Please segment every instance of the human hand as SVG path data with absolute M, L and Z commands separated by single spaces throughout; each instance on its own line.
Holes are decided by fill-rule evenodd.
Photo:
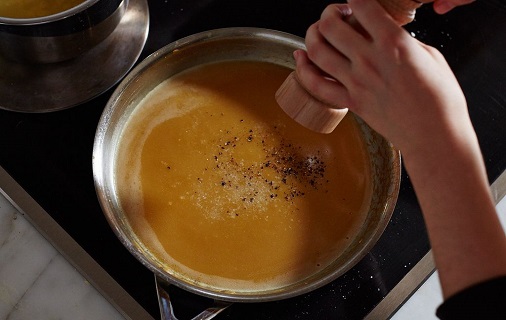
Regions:
M 443 57 L 437 50 L 418 41 L 397 25 L 376 1 L 358 0 L 351 0 L 349 5 L 330 5 L 323 12 L 320 20 L 309 28 L 306 35 L 307 53 L 300 50 L 295 52 L 298 79 L 308 90 L 323 100 L 342 107 L 347 107 L 367 122 L 370 126 L 389 140 L 406 155 L 415 152 L 426 152 L 431 149 L 434 139 L 442 143 L 452 143 L 464 136 L 475 135 L 468 116 L 466 100 L 454 75 Z M 356 31 L 347 21 L 353 9 L 355 18 L 364 30 Z
M 376 1 L 364 0 L 349 0 L 349 5 L 332 5 L 326 8 L 319 21 L 309 28 L 306 37 L 307 52 L 300 50 L 295 52 L 297 79 L 308 92 L 332 105 L 347 107 L 359 116 L 402 151 L 404 163 L 423 213 L 445 299 L 472 285 L 506 274 L 506 244 L 504 234 L 494 209 L 485 167 L 477 138 L 468 115 L 466 100 L 454 75 L 444 58 L 437 50 L 418 41 L 412 37 L 394 21 Z M 441 13 L 445 11 L 442 1 L 463 3 L 467 0 L 436 0 L 435 10 Z M 349 22 L 352 10 L 354 18 L 361 27 L 352 27 Z
M 434 11 L 439 14 L 444 14 L 456 7 L 474 2 L 476 0 L 435 0 L 433 4 Z

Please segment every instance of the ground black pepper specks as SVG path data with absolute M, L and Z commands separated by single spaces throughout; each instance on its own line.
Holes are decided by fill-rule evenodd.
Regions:
M 298 146 L 287 140 L 279 137 L 280 131 L 276 125 L 268 129 L 256 127 L 248 128 L 246 122 L 241 119 L 235 128 L 227 130 L 223 130 L 224 134 L 222 139 L 216 142 L 216 151 L 213 157 L 215 165 L 213 170 L 221 170 L 221 179 L 217 181 L 218 185 L 231 192 L 230 197 L 237 197 L 231 201 L 240 201 L 246 205 L 258 202 L 281 199 L 291 203 L 294 199 L 305 196 L 308 190 L 325 191 L 329 182 L 325 177 L 326 165 L 320 150 L 309 156 Z M 262 153 L 261 160 L 251 164 L 247 164 L 241 159 L 237 159 L 233 149 L 237 148 L 254 147 L 247 144 L 256 144 L 255 148 L 261 147 Z M 272 139 L 272 135 L 277 135 L 276 139 Z

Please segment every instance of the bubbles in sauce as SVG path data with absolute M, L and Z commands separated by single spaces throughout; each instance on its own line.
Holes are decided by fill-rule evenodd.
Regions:
M 369 159 L 357 124 L 351 115 L 346 117 L 332 134 L 325 135 L 309 131 L 290 119 L 275 102 L 274 93 L 291 70 L 268 63 L 243 61 L 208 64 L 181 73 L 160 84 L 140 103 L 124 129 L 116 162 L 116 182 L 121 204 L 135 233 L 152 254 L 158 258 L 169 272 L 216 289 L 239 291 L 277 288 L 299 281 L 326 267 L 340 255 L 354 239 L 366 217 L 371 195 Z

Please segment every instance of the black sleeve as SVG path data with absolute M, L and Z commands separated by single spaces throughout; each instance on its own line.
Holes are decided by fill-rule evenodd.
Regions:
M 506 276 L 502 277 L 496 278 L 477 284 L 458 293 L 448 298 L 437 310 L 436 314 L 441 320 L 458 319 L 497 319 L 506 320 Z

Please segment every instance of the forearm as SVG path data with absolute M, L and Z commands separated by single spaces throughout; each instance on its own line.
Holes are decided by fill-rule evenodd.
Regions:
M 445 298 L 469 286 L 500 275 L 506 275 L 506 238 L 498 219 L 490 192 L 484 165 L 474 132 L 470 132 L 467 136 L 451 141 L 434 141 L 432 146 L 427 146 L 427 150 L 420 149 L 423 155 L 413 153 L 404 155 L 404 162 L 413 184 L 424 215 L 443 291 Z
M 466 100 L 455 76 L 440 52 L 414 39 L 391 19 L 376 1 L 358 0 L 349 1 L 349 6 L 333 5 L 325 9 L 319 22 L 310 27 L 306 36 L 307 52 L 298 52 L 295 56 L 297 64 L 297 74 L 301 83 L 326 101 L 334 101 L 336 105 L 346 106 L 401 150 L 405 165 L 412 181 L 423 212 L 445 298 L 473 284 L 501 275 L 506 275 L 506 238 L 496 214 L 480 149 L 467 110 Z M 350 26 L 346 17 L 350 15 L 350 8 L 365 32 L 359 32 Z M 448 0 L 453 3 L 463 3 L 468 0 Z M 439 6 L 444 0 L 437 0 Z

